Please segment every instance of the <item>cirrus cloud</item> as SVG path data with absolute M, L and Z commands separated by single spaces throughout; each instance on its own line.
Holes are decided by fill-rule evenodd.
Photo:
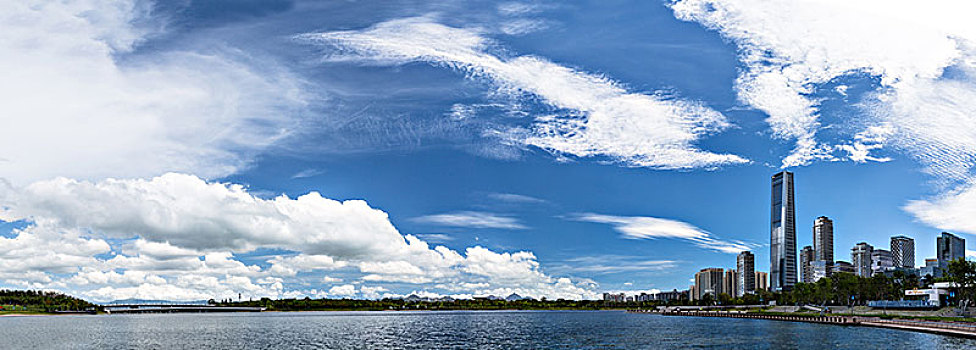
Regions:
M 617 216 L 589 213 L 584 213 L 573 216 L 573 220 L 611 225 L 617 231 L 626 239 L 642 239 L 675 238 L 688 240 L 700 247 L 721 252 L 734 254 L 754 248 L 754 245 L 739 241 L 727 241 L 715 238 L 712 234 L 693 225 L 680 221 L 662 218 L 631 216 Z
M 540 100 L 559 112 L 537 116 L 530 128 L 513 128 L 501 131 L 497 136 L 562 155 L 581 157 L 604 157 L 631 166 L 667 169 L 701 168 L 749 162 L 737 155 L 708 152 L 695 147 L 696 142 L 705 136 L 732 127 L 723 115 L 697 102 L 655 94 L 630 92 L 622 84 L 604 76 L 587 73 L 534 56 L 505 57 L 491 52 L 492 43 L 481 29 L 449 27 L 435 22 L 430 18 L 419 17 L 386 21 L 364 30 L 315 33 L 298 36 L 303 40 L 337 49 L 327 59 L 333 61 L 349 61 L 388 65 L 398 65 L 411 62 L 425 62 L 463 72 L 471 79 L 486 82 L 496 87 L 496 92 L 516 98 L 526 97 Z

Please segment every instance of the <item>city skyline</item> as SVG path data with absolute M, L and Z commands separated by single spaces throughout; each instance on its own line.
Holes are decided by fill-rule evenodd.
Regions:
M 891 236 L 914 237 L 915 267 L 938 266 L 936 236 L 946 231 L 965 239 L 976 233 L 976 127 L 976 89 L 975 37 L 969 12 L 912 4 L 732 0 L 600 1 L 453 1 L 397 2 L 93 0 L 27 4 L 10 1 L 2 10 L 0 61 L 9 72 L 0 88 L 0 253 L 0 289 L 52 289 L 97 302 L 128 299 L 339 298 L 519 296 L 596 300 L 606 291 L 685 290 L 703 267 L 737 268 L 739 252 L 751 251 L 756 272 L 767 272 L 773 288 L 787 287 L 800 278 L 799 249 L 827 245 L 814 239 L 818 217 L 829 217 L 833 258 L 821 260 L 848 261 L 851 247 L 862 241 L 887 251 Z M 947 244 L 947 255 L 974 256 L 965 246 Z M 778 192 L 770 180 L 779 172 L 790 178 Z

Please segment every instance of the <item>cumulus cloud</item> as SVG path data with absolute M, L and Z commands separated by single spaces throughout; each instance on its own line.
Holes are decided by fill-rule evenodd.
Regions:
M 518 293 L 522 295 L 573 298 L 595 296 L 593 283 L 552 277 L 544 273 L 532 252 L 497 252 L 478 246 L 467 248 L 463 254 L 443 246 L 433 246 L 414 236 L 401 234 L 390 222 L 387 214 L 361 201 L 333 201 L 313 192 L 296 198 L 281 196 L 268 200 L 252 195 L 242 185 L 208 182 L 195 176 L 172 173 L 149 179 L 109 179 L 96 182 L 57 178 L 22 187 L 6 186 L 0 189 L 0 206 L 3 217 L 22 219 L 32 223 L 23 229 L 14 229 L 12 238 L 0 237 L 0 264 L 14 268 L 0 272 L 2 284 L 36 288 L 59 288 L 101 301 L 128 298 L 193 300 L 225 297 L 241 293 L 250 297 L 279 297 L 305 293 L 288 286 L 308 284 L 307 276 L 317 276 L 312 283 L 339 283 L 339 278 L 322 276 L 322 272 L 339 272 L 354 279 L 328 290 L 304 290 L 311 296 L 378 296 L 385 286 L 373 284 L 372 289 L 349 289 L 358 282 L 419 284 L 436 292 L 479 294 Z M 235 254 L 252 252 L 258 249 L 281 251 L 266 258 L 266 267 L 246 264 L 235 258 Z
M 5 71 L 0 90 L 0 175 L 18 184 L 60 176 L 92 179 L 107 176 L 152 176 L 168 171 L 186 171 L 209 177 L 225 175 L 247 166 L 249 155 L 285 136 L 295 120 L 289 117 L 304 108 L 307 100 L 301 81 L 270 62 L 259 62 L 229 50 L 214 48 L 206 52 L 183 50 L 134 53 L 140 44 L 157 34 L 166 24 L 152 16 L 152 2 L 131 0 L 50 1 L 5 1 L 0 4 L 0 32 L 5 33 L 0 45 L 0 64 Z
M 334 61 L 357 61 L 393 65 L 415 62 L 426 62 L 464 72 L 469 78 L 490 83 L 497 88 L 497 93 L 519 98 L 526 97 L 538 100 L 560 111 L 556 113 L 537 116 L 531 128 L 506 130 L 503 137 L 561 155 L 581 157 L 605 157 L 627 165 L 666 169 L 709 167 L 748 162 L 740 156 L 707 152 L 696 147 L 696 142 L 705 136 L 729 128 L 730 124 L 723 115 L 698 103 L 657 94 L 631 92 L 612 79 L 556 64 L 540 57 L 530 56 L 503 57 L 491 52 L 492 42 L 478 29 L 448 27 L 434 22 L 429 18 L 408 18 L 384 22 L 363 30 L 307 34 L 299 37 L 312 42 L 333 47 L 338 51 L 327 58 Z
M 415 218 L 412 221 L 437 225 L 458 227 L 481 228 L 516 229 L 526 229 L 527 227 L 521 223 L 515 218 L 500 215 L 492 213 L 471 211 L 462 211 L 459 212 L 429 215 Z
M 675 220 L 651 217 L 639 217 L 617 216 L 587 213 L 574 216 L 573 220 L 605 224 L 609 224 L 626 239 L 642 239 L 673 238 L 684 239 L 692 242 L 699 247 L 726 253 L 736 253 L 752 249 L 752 245 L 739 241 L 728 241 L 717 239 L 710 233 L 685 222 Z

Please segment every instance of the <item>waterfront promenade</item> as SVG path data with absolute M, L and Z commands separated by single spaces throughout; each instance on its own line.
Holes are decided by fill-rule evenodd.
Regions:
M 963 337 L 976 339 L 976 324 L 968 322 L 936 321 L 907 319 L 887 319 L 875 316 L 829 315 L 822 316 L 812 315 L 792 315 L 770 314 L 759 312 L 750 312 L 743 310 L 675 310 L 663 311 L 641 310 L 633 310 L 629 312 L 642 313 L 649 313 L 668 316 L 716 317 L 759 319 L 781 321 L 829 324 L 844 326 L 862 326 L 905 330 Z

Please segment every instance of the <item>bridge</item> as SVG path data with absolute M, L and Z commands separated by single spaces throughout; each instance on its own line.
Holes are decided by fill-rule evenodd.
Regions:
M 222 312 L 259 312 L 267 310 L 263 307 L 258 307 L 218 306 L 202 304 L 111 304 L 109 305 L 102 305 L 103 310 L 108 314 L 156 313 L 199 313 Z

